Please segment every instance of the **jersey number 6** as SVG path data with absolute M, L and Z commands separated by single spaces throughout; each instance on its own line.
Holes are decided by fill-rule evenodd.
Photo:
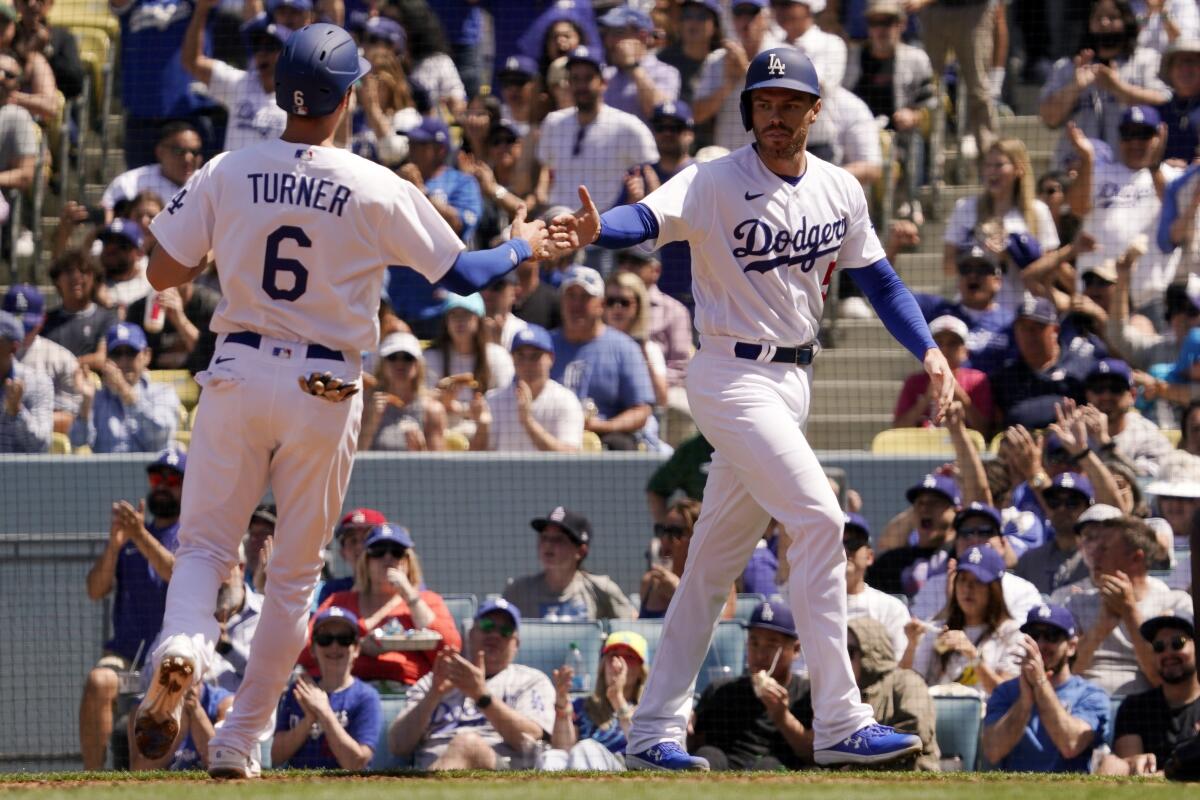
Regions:
M 262 286 L 267 295 L 275 300 L 294 301 L 304 294 L 307 287 L 308 269 L 298 260 L 279 256 L 279 248 L 282 241 L 289 240 L 294 241 L 299 247 L 310 248 L 313 242 L 300 227 L 284 225 L 278 228 L 267 237 Z M 281 288 L 278 283 L 279 273 L 290 273 L 293 277 L 291 288 Z

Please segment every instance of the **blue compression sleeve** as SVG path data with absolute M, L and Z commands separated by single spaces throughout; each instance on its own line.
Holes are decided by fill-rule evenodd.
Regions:
M 1157 231 L 1156 241 L 1160 250 L 1165 253 L 1170 253 L 1175 249 L 1175 245 L 1171 242 L 1170 231 L 1173 222 L 1178 218 L 1180 211 L 1178 195 L 1181 189 L 1200 172 L 1200 165 L 1194 164 L 1166 186 L 1164 193 Z
M 601 215 L 600 236 L 594 244 L 607 249 L 624 249 L 658 237 L 659 229 L 657 220 L 649 208 L 639 203 L 614 207 Z
M 443 287 L 461 295 L 469 295 L 478 291 L 499 277 L 514 269 L 518 264 L 532 257 L 532 250 L 527 241 L 518 238 L 509 241 L 489 250 L 460 252 L 451 268 L 437 283 Z
M 857 286 L 863 291 L 891 335 L 915 356 L 919 361 L 923 361 L 926 351 L 936 347 L 916 300 L 885 258 L 867 267 L 848 270 Z

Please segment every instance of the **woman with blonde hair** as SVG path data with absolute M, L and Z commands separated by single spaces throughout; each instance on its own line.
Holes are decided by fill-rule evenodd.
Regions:
M 439 451 L 445 449 L 446 414 L 442 405 L 425 386 L 425 364 L 420 342 L 409 332 L 396 332 L 386 335 L 380 344 L 380 356 L 375 388 L 368 402 L 364 403 L 363 418 L 359 436 L 359 450 L 408 451 Z
M 661 347 L 649 339 L 650 317 L 649 296 L 645 285 L 638 275 L 631 272 L 622 271 L 611 274 L 606 281 L 604 320 L 606 324 L 630 336 L 640 347 L 646 360 L 655 393 L 657 405 L 666 405 L 667 399 L 666 362 Z
M 356 114 L 352 148 L 355 153 L 389 167 L 397 167 L 408 155 L 408 140 L 404 133 L 418 126 L 423 119 L 416 108 L 403 60 L 405 34 L 398 22 L 386 17 L 372 17 L 367 22 L 363 35 L 364 55 L 373 68 L 358 85 L 356 96 L 362 115 L 360 120 Z
M 998 300 L 1002 312 L 1013 312 L 1019 304 L 1024 292 L 1020 271 L 1033 257 L 1059 249 L 1060 243 L 1053 217 L 1048 207 L 1035 197 L 1036 177 L 1033 173 L 1027 149 L 1020 139 L 1004 139 L 993 144 L 985 153 L 981 173 L 983 192 L 977 196 L 961 198 L 956 204 L 945 229 L 943 266 L 946 276 L 958 276 L 958 251 L 978 243 L 1004 255 L 1005 271 Z
M 552 676 L 556 691 L 555 721 L 551 736 L 552 749 L 539 757 L 537 768 L 545 770 L 625 771 L 624 753 L 634 711 L 640 700 L 648 674 L 648 646 L 644 637 L 633 631 L 615 631 L 608 636 L 602 648 L 594 691 L 588 697 L 570 698 L 575 671 L 568 665 L 555 669 Z
M 332 593 L 317 611 L 336 606 L 353 612 L 361 621 L 361 628 L 364 634 L 351 674 L 363 680 L 410 686 L 431 670 L 440 649 L 462 650 L 462 640 L 456 624 L 440 595 L 424 587 L 423 574 L 413 540 L 407 529 L 398 525 L 386 523 L 372 528 L 366 539 L 363 552 L 355 566 L 355 581 L 353 589 Z M 385 650 L 374 633 L 375 629 L 392 625 L 405 630 L 431 630 L 441 635 L 442 641 L 427 650 Z M 301 655 L 300 663 L 312 672 L 317 664 L 309 652 Z

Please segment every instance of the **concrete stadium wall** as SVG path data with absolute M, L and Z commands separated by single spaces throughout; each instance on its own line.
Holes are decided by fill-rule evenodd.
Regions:
M 0 770 L 78 767 L 77 710 L 83 677 L 98 657 L 108 631 L 108 604 L 90 602 L 84 591 L 85 574 L 107 539 L 111 502 L 123 498 L 134 501 L 145 494 L 144 456 L 32 457 L 1 456 L 0 461 L 0 618 L 7 620 L 7 639 L 0 647 Z M 592 571 L 611 575 L 627 591 L 635 591 L 645 565 L 643 554 L 651 533 L 644 498 L 644 484 L 661 461 L 659 456 L 609 454 L 587 457 L 547 455 L 523 457 L 494 454 L 365 454 L 358 457 L 345 507 L 372 506 L 412 529 L 430 586 L 440 592 L 500 593 L 508 577 L 536 571 L 536 555 L 528 521 L 562 503 L 589 516 L 597 533 L 588 562 Z M 862 452 L 829 452 L 821 457 L 825 467 L 844 469 L 850 485 L 863 495 L 866 515 L 877 531 L 904 503 L 903 490 L 938 463 L 937 459 L 877 457 Z

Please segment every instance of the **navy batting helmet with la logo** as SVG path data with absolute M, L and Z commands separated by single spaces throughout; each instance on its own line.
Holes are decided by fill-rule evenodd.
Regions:
M 814 66 L 809 58 L 797 48 L 786 46 L 779 46 L 767 50 L 757 55 L 751 62 L 747 70 L 744 90 L 741 94 L 741 113 L 745 130 L 752 130 L 751 109 L 751 92 L 755 89 L 780 88 L 803 92 L 820 97 L 819 80 Z

